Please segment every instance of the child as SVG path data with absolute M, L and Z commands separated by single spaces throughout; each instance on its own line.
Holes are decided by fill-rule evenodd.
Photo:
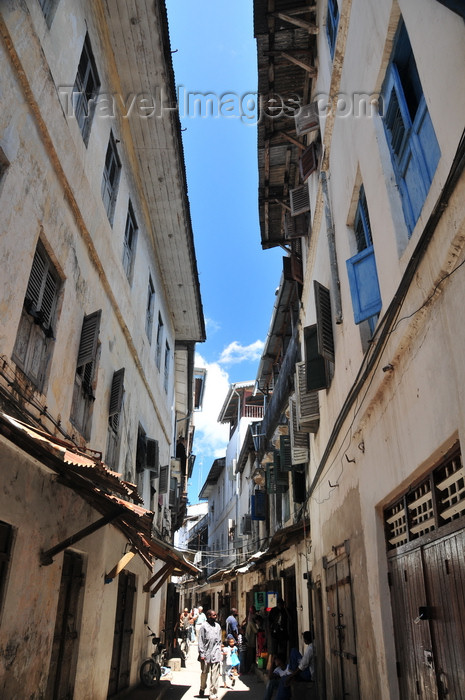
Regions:
M 274 657 L 275 668 L 269 670 L 269 680 L 265 691 L 264 700 L 271 700 L 273 694 L 275 690 L 279 687 L 281 678 L 284 676 L 290 675 L 290 672 L 283 657 L 278 654 L 277 653 Z
M 223 687 L 228 687 L 226 681 L 227 677 L 231 679 L 231 686 L 233 687 L 235 683 L 235 678 L 239 675 L 239 671 L 238 671 L 240 663 L 238 655 L 238 651 L 235 640 L 232 636 L 227 639 L 226 645 L 223 650 L 224 659 L 223 662 Z

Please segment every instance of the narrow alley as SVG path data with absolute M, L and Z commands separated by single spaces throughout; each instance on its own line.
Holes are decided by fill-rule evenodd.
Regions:
M 200 677 L 200 665 L 197 659 L 197 643 L 192 643 L 189 649 L 185 667 L 181 667 L 180 671 L 173 671 L 160 681 L 160 688 L 151 689 L 140 686 L 134 689 L 128 694 L 121 695 L 121 700 L 191 700 L 199 697 Z M 264 694 L 265 686 L 261 677 L 252 672 L 241 676 L 236 682 L 234 689 L 219 687 L 218 696 L 219 700 L 261 700 Z M 209 698 L 209 685 L 207 685 L 205 698 Z

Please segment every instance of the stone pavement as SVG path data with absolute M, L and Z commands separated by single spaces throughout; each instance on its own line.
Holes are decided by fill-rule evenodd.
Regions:
M 117 697 L 123 700 L 192 700 L 199 697 L 200 679 L 200 665 L 197 659 L 198 654 L 197 644 L 193 643 L 189 648 L 188 656 L 186 660 L 186 665 L 178 671 L 173 671 L 160 681 L 159 687 L 151 689 L 139 686 Z M 262 700 L 265 690 L 265 686 L 261 674 L 253 672 L 242 676 L 236 680 L 234 688 L 225 689 L 220 687 L 218 691 L 218 700 Z M 209 696 L 209 684 L 205 692 L 205 699 Z M 220 683 L 223 681 L 220 675 Z

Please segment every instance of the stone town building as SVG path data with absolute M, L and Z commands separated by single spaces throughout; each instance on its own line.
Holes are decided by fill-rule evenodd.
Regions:
M 254 588 L 264 609 L 268 604 L 267 591 L 282 593 L 299 633 L 310 628 L 315 637 L 316 684 L 311 693 L 322 699 L 397 700 L 463 698 L 465 685 L 465 610 L 464 605 L 465 479 L 461 448 L 465 433 L 462 301 L 465 296 L 465 151 L 464 112 L 465 13 L 463 3 L 450 0 L 319 0 L 312 4 L 291 0 L 254 0 L 254 18 L 262 112 L 258 127 L 259 203 L 262 248 L 285 247 L 283 279 L 256 385 L 267 397 L 264 418 L 246 445 L 237 469 L 256 467 L 265 477 L 266 509 L 259 555 L 217 575 L 223 589 L 235 587 L 240 618 Z
M 157 632 L 170 624 L 166 611 L 174 611 L 174 600 L 166 600 L 169 575 L 199 571 L 169 544 L 186 511 L 188 477 L 192 469 L 194 362 L 195 343 L 206 339 L 187 193 L 179 119 L 174 106 L 175 90 L 164 2 L 25 0 L 0 4 L 0 318 L 0 695 L 5 698 L 73 698 L 97 700 L 112 696 L 138 681 L 139 664 L 148 654 L 147 623 Z

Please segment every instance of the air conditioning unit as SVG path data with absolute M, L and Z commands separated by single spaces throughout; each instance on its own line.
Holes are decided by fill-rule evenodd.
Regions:
M 294 115 L 295 120 L 296 134 L 299 136 L 319 129 L 319 116 L 318 103 L 316 101 L 304 106 Z

